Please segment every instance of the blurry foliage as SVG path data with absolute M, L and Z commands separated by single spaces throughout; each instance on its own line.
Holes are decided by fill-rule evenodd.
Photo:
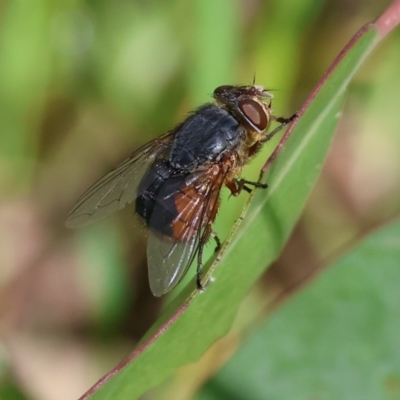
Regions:
M 275 115 L 288 115 L 297 109 L 340 49 L 360 26 L 376 17 L 389 2 L 360 0 L 355 2 L 304 0 L 298 2 L 249 0 L 215 1 L 88 1 L 13 0 L 1 3 L 0 10 L 0 308 L 4 360 L 31 398 L 59 400 L 78 397 L 98 378 L 126 354 L 156 318 L 163 301 L 152 297 L 148 289 L 143 240 L 132 221 L 132 210 L 128 209 L 91 228 L 74 232 L 65 230 L 63 222 L 72 204 L 85 188 L 141 144 L 171 128 L 190 110 L 209 99 L 214 87 L 223 84 L 250 84 L 255 76 L 257 83 L 273 90 Z M 324 172 L 289 246 L 285 255 L 257 290 L 279 293 L 302 277 L 303 266 L 309 262 L 305 249 L 323 259 L 360 233 L 399 212 L 400 147 L 398 102 L 399 32 L 394 32 L 367 62 L 352 85 L 341 125 Z M 216 229 L 225 238 L 245 198 L 228 201 L 225 193 Z M 246 177 L 256 177 L 260 167 L 275 145 L 271 142 L 246 171 Z M 219 361 L 200 372 L 196 387 L 217 369 Z
M 400 323 L 398 307 L 400 300 L 400 267 L 400 219 L 368 238 L 350 254 L 344 257 L 305 290 L 292 298 L 261 327 L 249 337 L 245 344 L 208 384 L 196 399 L 206 400 L 226 398 L 233 399 L 269 399 L 284 400 L 295 397 L 301 399 L 314 398 L 352 400 L 398 399 L 400 395 L 400 348 L 398 338 Z

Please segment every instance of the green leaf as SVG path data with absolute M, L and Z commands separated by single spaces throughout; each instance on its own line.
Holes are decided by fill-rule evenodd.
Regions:
M 400 220 L 373 234 L 323 274 L 304 291 L 295 296 L 259 330 L 251 336 L 238 352 L 210 383 L 199 398 L 213 398 L 214 389 L 224 393 L 226 398 L 256 399 L 350 399 L 398 399 L 400 395 L 400 348 L 399 341 L 400 321 L 398 308 L 400 303 Z
M 194 288 L 193 280 L 169 307 L 146 336 L 135 352 L 105 377 L 82 398 L 92 398 L 98 400 L 136 398 L 165 379 L 178 367 L 198 359 L 211 344 L 229 330 L 241 301 L 268 265 L 277 258 L 300 214 L 318 176 L 330 144 L 339 116 L 348 83 L 366 56 L 376 44 L 378 32 L 370 25 L 362 29 L 352 40 L 327 73 L 300 111 L 301 117 L 293 130 L 283 138 L 284 148 L 279 147 L 273 158 L 281 152 L 268 171 L 267 180 L 269 187 L 266 191 L 258 190 L 251 198 L 218 257 L 220 261 L 211 265 L 207 273 L 214 278 L 202 294 Z

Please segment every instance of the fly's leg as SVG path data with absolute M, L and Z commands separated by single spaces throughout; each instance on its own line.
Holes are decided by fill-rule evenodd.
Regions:
M 216 246 L 214 250 L 214 253 L 218 252 L 221 248 L 221 242 L 219 238 L 215 232 L 213 230 L 210 234 L 211 237 L 213 237 L 216 243 Z
M 238 194 L 243 190 L 251 194 L 252 190 L 248 185 L 250 185 L 257 188 L 264 189 L 268 188 L 268 184 L 264 183 L 250 181 L 245 179 L 241 179 L 237 181 Z
M 202 291 L 205 289 L 204 288 L 201 282 L 201 276 L 203 263 L 202 259 L 204 247 L 209 238 L 213 235 L 213 230 L 212 232 L 211 224 L 207 224 L 203 233 L 201 237 L 200 236 L 199 244 L 197 260 L 198 260 L 197 264 L 196 275 L 196 282 L 198 290 Z M 218 243 L 217 241 L 217 245 L 218 247 Z M 214 238 L 216 237 L 215 235 Z
M 272 117 L 273 120 L 280 123 L 280 125 L 271 132 L 270 133 L 265 135 L 261 141 L 263 143 L 268 141 L 276 134 L 280 131 L 289 123 L 299 116 L 296 112 L 295 114 L 288 118 L 280 117 Z
M 232 196 L 238 196 L 241 192 L 243 190 L 251 194 L 252 190 L 248 185 L 250 185 L 257 188 L 265 189 L 269 186 L 265 183 L 251 181 L 244 179 L 234 179 L 231 181 L 226 183 L 226 185 L 231 192 Z
M 198 260 L 196 272 L 196 282 L 197 288 L 199 291 L 203 291 L 204 289 L 204 288 L 201 282 L 202 261 L 202 254 L 204 246 L 204 244 L 200 243 L 199 245 Z
M 298 114 L 296 113 L 291 116 L 287 118 L 285 117 L 276 117 L 272 116 L 273 120 L 274 120 L 281 123 L 282 124 L 287 124 L 292 121 L 296 118 L 298 118 Z
M 201 282 L 202 267 L 203 265 L 202 259 L 203 251 L 205 243 L 204 241 L 200 241 L 199 246 L 198 255 L 198 259 L 196 273 L 196 280 L 197 288 L 199 291 L 203 291 L 204 289 L 204 287 Z
M 202 258 L 204 247 L 210 237 L 213 237 L 216 243 L 216 247 L 214 251 L 215 252 L 219 251 L 221 247 L 221 242 L 219 238 L 215 232 L 211 230 L 211 224 L 209 224 L 205 229 L 205 230 L 199 242 L 197 269 L 196 272 L 196 282 L 198 290 L 203 291 L 204 287 L 201 282 L 201 277 L 203 262 L 202 263 Z

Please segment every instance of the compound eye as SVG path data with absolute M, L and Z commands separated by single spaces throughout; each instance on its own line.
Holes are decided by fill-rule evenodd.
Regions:
M 259 103 L 253 100 L 248 99 L 244 99 L 239 102 L 238 106 L 240 110 L 246 119 L 256 128 L 260 131 L 264 131 L 267 127 L 269 122 L 268 116 L 266 112 Z

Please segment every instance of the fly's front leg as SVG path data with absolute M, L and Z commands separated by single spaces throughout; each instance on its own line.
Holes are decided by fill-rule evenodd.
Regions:
M 280 125 L 271 132 L 265 135 L 261 141 L 263 143 L 268 141 L 276 134 L 280 131 L 289 123 L 298 117 L 298 116 L 297 112 L 290 117 L 289 118 L 281 117 L 276 117 L 272 116 L 273 120 L 280 123 Z

